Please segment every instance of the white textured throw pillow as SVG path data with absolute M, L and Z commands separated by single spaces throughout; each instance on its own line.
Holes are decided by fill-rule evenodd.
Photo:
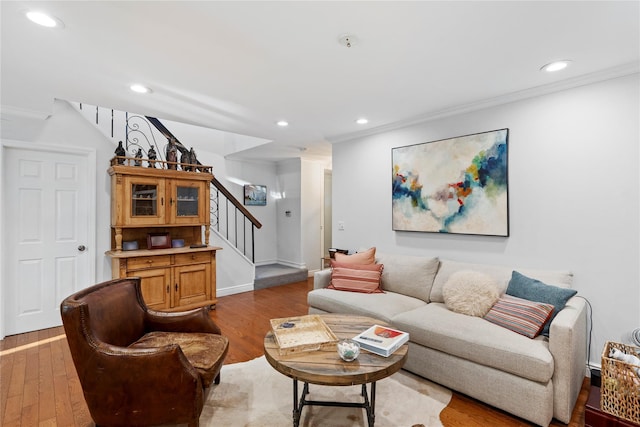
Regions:
M 450 276 L 448 280 L 443 287 L 443 295 L 445 304 L 448 309 L 455 312 L 467 315 L 479 317 L 484 317 L 500 297 L 497 283 L 493 278 L 486 274 L 473 271 L 458 271 Z

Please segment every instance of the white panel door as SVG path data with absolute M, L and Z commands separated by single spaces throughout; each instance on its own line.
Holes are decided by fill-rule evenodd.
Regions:
M 7 147 L 4 153 L 4 196 L 5 229 L 7 233 L 5 262 L 7 282 L 3 285 L 5 322 L 5 334 L 9 335 L 62 325 L 58 306 L 66 296 L 89 285 L 93 254 L 87 249 L 90 225 L 96 220 L 89 218 L 91 212 L 89 192 L 95 190 L 90 187 L 88 156 L 82 153 L 46 151 L 25 148 Z

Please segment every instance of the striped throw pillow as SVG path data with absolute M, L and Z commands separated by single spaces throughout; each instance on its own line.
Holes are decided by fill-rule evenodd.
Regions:
M 333 289 L 347 291 L 367 293 L 382 293 L 380 286 L 380 281 L 383 269 L 383 264 L 366 264 L 368 265 L 347 264 L 332 262 L 332 268 L 331 281 L 328 288 Z
M 504 295 L 497 301 L 483 319 L 508 329 L 530 338 L 535 338 L 542 330 L 545 324 L 549 319 L 553 312 L 554 306 L 550 304 L 535 302 L 515 297 L 508 295 Z

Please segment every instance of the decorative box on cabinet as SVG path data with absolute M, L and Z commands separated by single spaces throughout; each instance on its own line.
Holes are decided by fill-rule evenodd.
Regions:
M 208 246 L 210 233 L 209 207 L 210 183 L 213 177 L 210 173 L 150 168 L 126 165 L 113 165 L 108 170 L 111 180 L 111 250 L 106 253 L 112 260 L 112 278 L 137 276 L 141 278 L 142 293 L 146 303 L 151 309 L 167 311 L 182 310 L 209 305 L 214 306 L 216 302 L 216 275 L 215 254 L 221 248 Z M 170 238 L 184 241 L 184 248 L 148 249 L 147 236 L 151 234 L 168 234 Z M 122 251 L 122 241 L 135 241 L 139 249 Z

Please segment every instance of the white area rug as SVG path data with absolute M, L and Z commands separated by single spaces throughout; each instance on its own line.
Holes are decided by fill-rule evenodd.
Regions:
M 263 356 L 247 362 L 223 366 L 221 377 L 221 384 L 210 387 L 200 421 L 200 426 L 267 427 L 281 427 L 292 426 L 293 394 L 293 380 L 279 373 L 271 367 Z M 442 426 L 438 416 L 451 400 L 451 392 L 445 388 L 404 371 L 400 371 L 392 376 L 377 382 L 375 416 L 375 426 L 380 427 Z M 327 427 L 367 426 L 367 421 L 364 409 L 311 406 L 304 406 L 299 426 L 306 427 L 318 426 Z M 362 401 L 360 395 L 361 386 L 343 387 L 330 387 L 311 384 L 308 399 L 342 401 Z M 299 383 L 299 394 L 302 390 L 303 383 Z

